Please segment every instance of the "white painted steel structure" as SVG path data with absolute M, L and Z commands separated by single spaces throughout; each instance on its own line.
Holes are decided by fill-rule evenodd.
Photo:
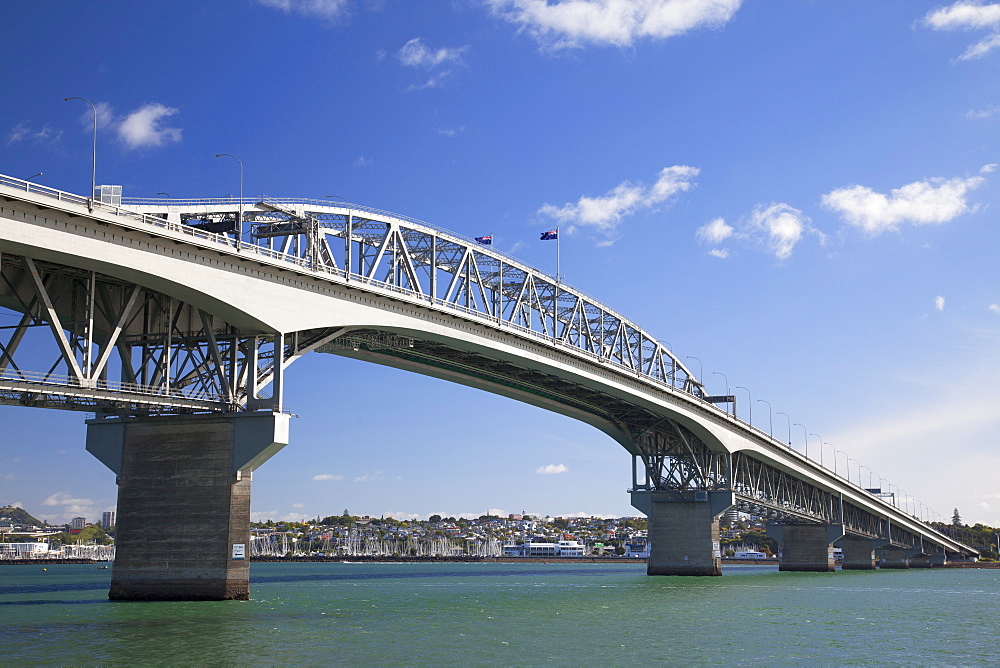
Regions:
M 640 471 L 634 477 L 636 490 L 668 492 L 682 499 L 713 490 L 730 490 L 741 509 L 781 521 L 844 525 L 847 533 L 926 552 L 971 554 L 975 551 L 932 529 L 916 517 L 821 466 L 709 402 L 698 379 L 657 338 L 606 306 L 505 254 L 421 222 L 371 208 L 329 201 L 267 198 L 196 200 L 124 200 L 121 208 L 0 175 L 0 306 L 20 318 L 0 347 L 0 402 L 90 410 L 109 415 L 222 410 L 282 410 L 282 370 L 308 352 L 317 351 L 364 359 L 480 388 L 580 419 L 604 431 L 632 453 Z M 56 342 L 54 360 L 26 363 L 20 357 L 33 334 Z M 251 240 L 238 243 L 231 230 L 248 228 Z

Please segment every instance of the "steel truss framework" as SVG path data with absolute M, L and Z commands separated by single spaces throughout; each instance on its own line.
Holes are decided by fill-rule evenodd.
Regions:
M 840 495 L 821 489 L 771 465 L 756 459 L 743 451 L 730 454 L 712 451 L 689 429 L 671 420 L 664 420 L 659 424 L 640 433 L 635 438 L 640 454 L 636 456 L 645 472 L 645 482 L 634 486 L 638 490 L 685 492 L 708 490 L 729 490 L 734 492 L 738 509 L 749 514 L 786 523 L 842 524 L 849 534 L 883 541 L 891 545 L 913 547 L 922 545 L 920 536 L 894 524 L 889 520 L 844 501 Z
M 75 409 L 106 413 L 130 414 L 280 408 L 280 397 L 267 392 L 290 363 L 338 335 L 340 330 L 315 330 L 285 335 L 240 331 L 215 316 L 182 301 L 144 287 L 94 272 L 7 254 L 0 254 L 0 403 Z M 281 353 L 280 370 L 275 374 L 275 350 Z
M 333 273 L 349 281 L 359 281 L 415 296 L 431 303 L 586 352 L 598 360 L 704 398 L 702 383 L 656 338 L 616 312 L 542 272 L 481 244 L 437 229 L 419 221 L 356 205 L 333 207 L 329 201 L 263 198 L 244 201 L 244 223 L 248 225 L 258 250 L 319 272 Z M 238 202 L 173 200 L 184 227 L 202 230 L 227 230 L 231 228 Z M 168 209 L 164 200 L 125 200 L 129 204 L 148 210 L 155 205 Z

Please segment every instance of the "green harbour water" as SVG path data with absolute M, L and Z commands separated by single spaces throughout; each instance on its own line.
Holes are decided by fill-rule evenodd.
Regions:
M 0 665 L 250 665 L 634 665 L 647 662 L 665 665 L 1000 665 L 1000 570 L 956 569 L 821 573 L 779 573 L 774 566 L 726 566 L 723 578 L 646 577 L 643 564 L 513 564 L 437 563 L 429 564 L 257 563 L 252 566 L 252 600 L 245 602 L 149 603 L 109 602 L 106 597 L 111 571 L 91 565 L 0 566 Z

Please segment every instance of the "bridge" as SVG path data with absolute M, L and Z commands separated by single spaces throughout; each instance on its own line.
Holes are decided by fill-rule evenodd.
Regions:
M 732 507 L 768 519 L 768 532 L 781 543 L 781 570 L 834 571 L 832 546 L 842 546 L 844 569 L 875 569 L 877 551 L 883 567 L 923 566 L 977 554 L 899 507 L 893 496 L 848 480 L 719 407 L 728 398 L 708 396 L 702 383 L 661 341 L 616 311 L 507 254 L 414 219 L 355 204 L 287 198 L 122 200 L 119 195 L 84 197 L 0 175 L 0 307 L 15 315 L 16 324 L 0 329 L 0 403 L 90 412 L 86 448 L 118 475 L 117 557 L 109 596 L 121 599 L 247 599 L 250 483 L 253 471 L 290 441 L 283 403 L 284 372 L 309 352 L 341 355 L 440 378 L 531 404 L 591 424 L 632 454 L 631 503 L 649 519 L 649 575 L 720 575 L 719 516 Z

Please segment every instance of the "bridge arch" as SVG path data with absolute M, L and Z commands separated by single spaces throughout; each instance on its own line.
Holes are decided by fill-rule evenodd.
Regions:
M 421 222 L 354 205 L 267 199 L 240 203 L 255 244 L 213 230 L 236 217 L 236 201 L 133 202 L 130 209 L 102 205 L 23 182 L 0 178 L 1 304 L 24 312 L 23 326 L 48 324 L 60 349 L 56 362 L 69 368 L 61 391 L 65 407 L 98 407 L 106 413 L 144 414 L 164 408 L 181 412 L 281 409 L 283 370 L 308 353 L 318 351 L 366 360 L 468 385 L 573 417 L 604 431 L 641 462 L 646 475 L 636 493 L 669 495 L 681 502 L 702 493 L 724 492 L 730 501 L 779 519 L 818 524 L 840 523 L 860 536 L 884 533 L 895 540 L 930 541 L 946 550 L 966 550 L 885 503 L 706 401 L 702 385 L 664 345 L 630 321 L 570 287 L 507 256 Z M 5 372 L 13 367 L 10 339 L 0 366 L 0 397 L 13 404 L 29 396 L 53 396 L 51 372 L 40 380 Z M 113 349 L 120 351 L 127 388 L 111 388 L 106 365 Z

